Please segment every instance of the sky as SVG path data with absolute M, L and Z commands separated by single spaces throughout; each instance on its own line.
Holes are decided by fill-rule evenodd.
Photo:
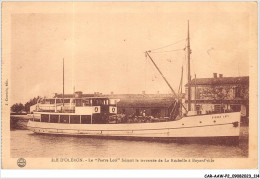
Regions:
M 111 2 L 109 3 L 80 3 L 65 5 L 68 10 L 57 10 L 57 14 L 52 6 L 52 12 L 37 10 L 38 4 L 33 13 L 17 13 L 12 15 L 11 24 L 11 103 L 20 102 L 24 103 L 36 96 L 49 96 L 54 93 L 62 93 L 62 60 L 65 60 L 65 93 L 73 93 L 74 87 L 76 91 L 82 91 L 86 93 L 100 92 L 106 94 L 111 92 L 118 93 L 141 93 L 145 91 L 149 93 L 170 93 L 170 89 L 163 80 L 149 59 L 145 55 L 145 51 L 177 43 L 173 45 L 156 51 L 161 53 L 151 53 L 152 57 L 176 92 L 180 83 L 182 65 L 184 69 L 184 86 L 187 81 L 187 59 L 185 50 L 171 51 L 177 49 L 184 49 L 186 45 L 188 19 L 190 24 L 191 56 L 191 71 L 192 79 L 196 73 L 197 78 L 205 78 L 212 77 L 214 72 L 222 74 L 227 77 L 232 76 L 249 76 L 249 43 L 250 23 L 249 9 L 242 5 L 219 3 L 182 3 L 178 2 L 168 3 L 132 3 L 128 4 Z M 62 8 L 64 4 L 57 4 Z

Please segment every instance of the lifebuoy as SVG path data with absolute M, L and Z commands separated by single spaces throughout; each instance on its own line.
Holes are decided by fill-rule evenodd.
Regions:
M 115 108 L 113 106 L 112 111 L 113 112 L 115 112 Z

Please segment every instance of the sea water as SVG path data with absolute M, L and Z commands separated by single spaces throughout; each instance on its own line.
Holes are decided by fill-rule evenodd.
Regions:
M 190 143 L 161 142 L 121 140 L 105 139 L 87 137 L 46 135 L 41 135 L 35 134 L 28 130 L 10 130 L 11 140 L 11 157 L 16 158 L 34 158 L 42 157 L 40 158 L 63 157 L 86 158 L 90 157 L 103 158 L 155 158 L 159 157 L 168 158 L 231 158 L 248 157 L 248 145 L 246 141 L 242 141 L 238 146 L 218 145 L 202 143 L 198 144 Z

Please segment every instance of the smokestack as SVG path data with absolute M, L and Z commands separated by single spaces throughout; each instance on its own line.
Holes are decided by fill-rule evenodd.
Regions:
M 217 73 L 213 73 L 213 77 L 216 78 L 217 78 Z
M 219 78 L 223 78 L 223 74 L 219 74 Z

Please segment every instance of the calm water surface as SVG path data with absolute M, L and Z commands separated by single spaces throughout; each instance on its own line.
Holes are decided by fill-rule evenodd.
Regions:
M 160 157 L 173 158 L 177 157 L 210 158 L 216 158 L 247 157 L 247 145 L 242 143 L 238 146 L 215 145 L 201 144 L 191 144 L 169 143 L 142 141 L 116 140 L 79 137 L 43 135 L 38 135 L 26 130 L 13 130 L 11 133 L 11 156 L 15 158 L 21 157 L 25 158 L 34 157 L 48 158 L 51 157 L 79 157 L 83 158 L 90 157 L 102 157 L 106 158 L 111 157 L 130 157 L 151 158 Z

